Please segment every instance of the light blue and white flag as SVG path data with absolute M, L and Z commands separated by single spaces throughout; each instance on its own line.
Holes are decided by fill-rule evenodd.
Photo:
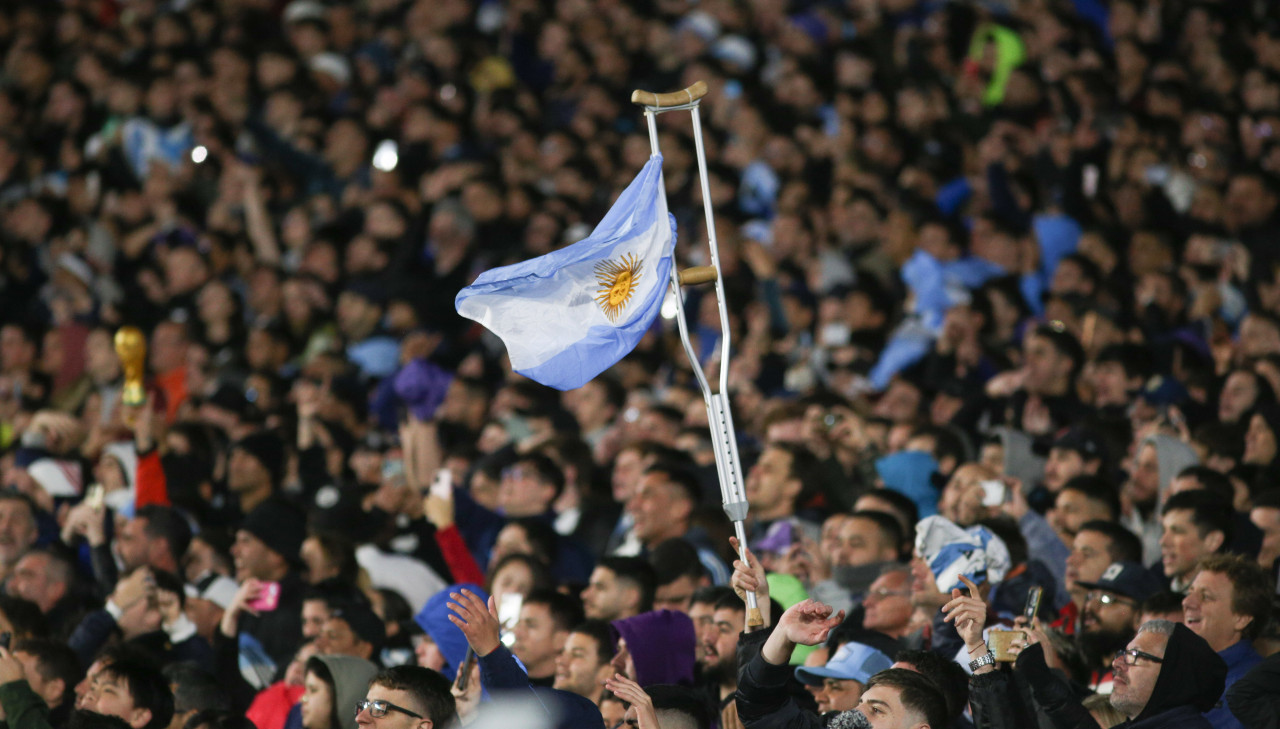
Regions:
M 657 316 L 669 284 L 676 229 L 674 217 L 669 214 L 662 183 L 660 154 L 652 157 L 591 234 L 580 242 L 531 260 L 486 271 L 455 297 L 457 313 L 480 323 L 500 337 L 506 345 L 514 370 L 540 383 L 565 391 L 580 387 L 632 351 Z

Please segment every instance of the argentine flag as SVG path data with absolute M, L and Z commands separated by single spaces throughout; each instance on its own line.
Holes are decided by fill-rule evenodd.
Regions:
M 455 297 L 457 313 L 482 324 L 504 341 L 514 370 L 545 385 L 562 390 L 577 389 L 632 351 L 658 314 L 669 283 L 676 229 L 675 220 L 668 212 L 661 172 L 662 156 L 654 155 L 588 237 L 567 247 L 527 261 L 486 271 Z

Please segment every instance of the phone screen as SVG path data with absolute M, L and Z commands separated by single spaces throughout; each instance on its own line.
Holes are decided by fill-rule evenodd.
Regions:
M 438 470 L 435 478 L 430 485 L 430 495 L 440 498 L 448 499 L 452 499 L 452 473 L 450 469 L 446 468 L 442 468 Z
M 1007 498 L 1007 487 L 1002 481 L 991 479 L 993 480 L 985 480 L 980 483 L 983 489 L 983 494 L 982 505 L 988 507 L 994 507 L 999 506 L 1005 502 Z

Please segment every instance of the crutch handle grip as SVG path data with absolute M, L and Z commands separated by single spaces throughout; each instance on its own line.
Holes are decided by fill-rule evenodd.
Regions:
M 717 277 L 717 270 L 712 266 L 696 266 L 684 269 L 678 273 L 678 279 L 681 285 L 694 285 L 714 282 Z
M 746 625 L 749 627 L 754 628 L 763 627 L 764 621 L 760 609 L 757 607 L 748 609 Z
M 658 93 L 641 90 L 634 90 L 631 99 L 632 103 L 643 106 L 664 107 L 669 107 L 692 103 L 707 94 L 708 88 L 704 81 L 698 81 L 687 88 L 676 92 Z

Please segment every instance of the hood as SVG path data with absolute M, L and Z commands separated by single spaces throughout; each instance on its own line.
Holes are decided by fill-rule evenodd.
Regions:
M 468 643 L 464 634 L 447 617 L 453 613 L 447 607 L 450 592 L 459 592 L 464 588 L 479 596 L 481 600 L 487 602 L 489 596 L 487 592 L 477 585 L 465 583 L 450 586 L 432 596 L 415 617 L 415 621 L 436 644 L 448 663 L 442 672 L 446 677 L 455 675 L 465 659 Z
M 938 465 L 930 453 L 922 451 L 903 451 L 879 458 L 875 463 L 877 473 L 884 483 L 884 488 L 896 491 L 908 497 L 916 504 L 921 518 L 936 515 L 939 496 L 938 488 L 934 486 L 932 479 Z
M 1162 666 L 1150 699 L 1142 712 L 1134 721 L 1139 722 L 1177 707 L 1190 704 L 1201 712 L 1206 712 L 1216 705 L 1224 690 L 1227 671 L 1226 663 L 1204 640 L 1182 624 L 1175 624 L 1174 633 L 1169 639 Z
M 1170 484 L 1177 474 L 1186 467 L 1198 464 L 1199 460 L 1194 450 L 1188 445 L 1174 437 L 1162 434 L 1158 434 L 1145 438 L 1142 445 L 1151 444 L 1156 448 L 1158 462 L 1159 484 L 1157 503 L 1162 505 Z
M 693 622 L 685 613 L 667 610 L 646 612 L 628 619 L 612 621 L 611 627 L 615 642 L 618 637 L 624 638 L 636 670 L 635 681 L 643 687 L 659 684 L 675 684 L 689 686 L 693 685 L 696 640 Z
M 333 729 L 356 729 L 354 709 L 356 702 L 365 698 L 370 680 L 377 674 L 378 670 L 374 664 L 358 657 L 339 655 L 316 655 L 317 659 L 324 663 L 335 681 L 333 701 L 336 708 L 335 714 L 343 721 L 343 726 Z

